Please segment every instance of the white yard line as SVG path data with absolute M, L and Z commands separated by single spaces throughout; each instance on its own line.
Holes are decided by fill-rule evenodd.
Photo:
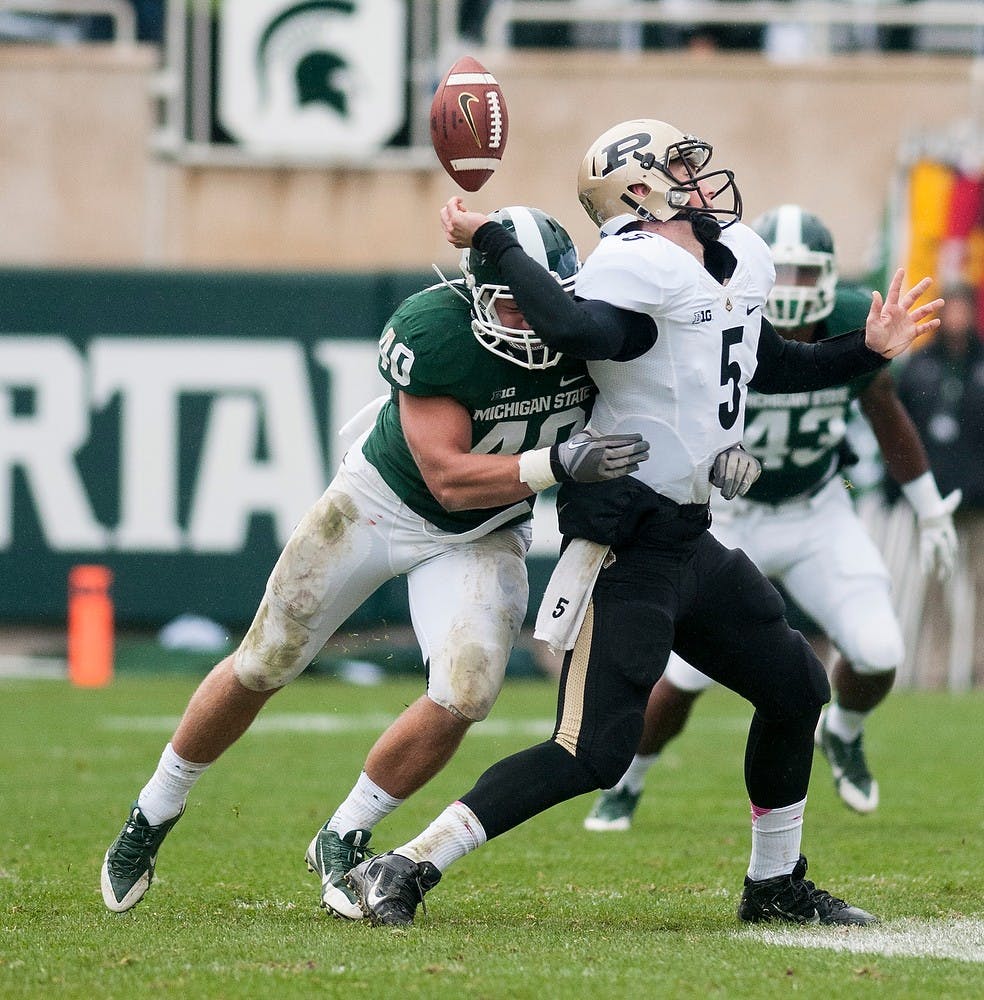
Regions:
M 910 919 L 896 920 L 869 927 L 749 928 L 735 932 L 738 936 L 760 940 L 769 945 L 830 950 L 870 955 L 939 958 L 976 963 L 984 963 L 984 919 L 966 918 L 953 918 L 930 921 Z
M 25 654 L 0 654 L 0 679 L 34 680 L 38 679 L 65 680 L 67 676 L 67 661 L 62 658 L 37 656 Z
M 302 714 L 271 714 L 259 716 L 249 729 L 250 734 L 278 733 L 378 732 L 385 728 L 394 720 L 395 716 L 383 714 L 345 715 L 332 713 Z M 490 719 L 471 727 L 469 734 L 499 737 L 516 734 L 547 736 L 553 729 L 553 719 Z M 104 729 L 126 732 L 172 732 L 179 722 L 179 716 L 107 716 L 100 721 Z

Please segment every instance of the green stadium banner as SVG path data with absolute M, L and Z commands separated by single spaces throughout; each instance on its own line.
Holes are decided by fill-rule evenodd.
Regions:
M 134 626 L 160 624 L 184 612 L 206 615 L 234 629 L 248 623 L 278 553 L 304 510 L 323 490 L 343 451 L 337 429 L 368 400 L 387 390 L 375 364 L 378 337 L 393 308 L 408 294 L 432 282 L 433 275 L 417 273 L 348 274 L 3 269 L 0 323 L 0 618 L 9 622 L 64 622 L 69 568 L 78 563 L 100 562 L 112 568 L 117 622 Z M 404 586 L 386 588 L 362 613 L 365 620 L 406 616 Z
M 0 276 L 0 621 L 45 624 L 65 622 L 69 570 L 79 563 L 101 563 L 112 569 L 116 620 L 121 627 L 157 627 L 184 613 L 206 616 L 236 631 L 248 625 L 275 560 L 298 520 L 329 482 L 346 445 L 337 432 L 366 402 L 388 390 L 376 367 L 378 338 L 399 301 L 435 280 L 431 272 L 361 274 L 127 270 L 45 270 L 6 268 Z M 531 624 L 559 544 L 552 497 L 539 500 L 531 565 Z M 409 622 L 405 583 L 397 579 L 384 586 L 347 624 L 352 627 Z

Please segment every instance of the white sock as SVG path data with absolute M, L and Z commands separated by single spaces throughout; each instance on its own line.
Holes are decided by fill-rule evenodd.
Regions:
M 865 721 L 869 713 L 849 710 L 845 710 L 835 703 L 829 706 L 826 715 L 826 726 L 834 735 L 847 742 L 852 742 L 862 733 Z
M 485 832 L 480 822 L 471 810 L 460 801 L 456 801 L 445 809 L 422 833 L 402 847 L 398 848 L 393 852 L 419 862 L 426 860 L 432 862 L 442 873 L 450 865 L 486 842 Z
M 341 837 L 352 830 L 361 829 L 371 830 L 381 820 L 398 808 L 404 800 L 393 797 L 376 784 L 362 770 L 356 783 L 345 800 L 335 811 L 328 824 L 328 828 Z
M 163 751 L 155 773 L 138 795 L 137 804 L 150 825 L 157 825 L 179 814 L 191 789 L 210 765 L 190 762 L 183 759 L 174 752 L 169 742 Z
M 659 752 L 647 755 L 635 755 L 626 771 L 616 786 L 617 789 L 625 789 L 637 796 L 643 790 L 646 776 L 649 770 L 659 757 Z
M 761 880 L 791 873 L 800 855 L 803 819 L 806 802 L 805 798 L 797 803 L 773 809 L 762 809 L 751 803 L 752 819 L 752 845 L 748 876 L 754 880 Z

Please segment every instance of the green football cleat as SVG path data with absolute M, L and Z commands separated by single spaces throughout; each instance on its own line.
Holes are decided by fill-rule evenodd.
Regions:
M 584 820 L 583 825 L 586 830 L 598 832 L 609 831 L 625 831 L 629 829 L 642 792 L 634 793 L 625 788 L 613 788 L 601 792 L 588 816 Z
M 879 801 L 879 787 L 869 770 L 863 747 L 863 733 L 854 740 L 849 742 L 842 739 L 829 730 L 826 724 L 826 713 L 822 713 L 815 735 L 815 743 L 830 764 L 836 790 L 842 801 L 850 808 L 859 813 L 871 813 L 877 808 Z
M 131 813 L 118 836 L 106 853 L 101 872 L 101 888 L 105 905 L 114 912 L 125 912 L 137 904 L 146 892 L 153 879 L 158 850 L 166 835 L 182 816 L 184 809 L 176 816 L 157 825 L 149 824 L 135 801 L 131 807 Z
M 371 836 L 370 831 L 363 829 L 351 830 L 342 837 L 325 825 L 314 837 L 307 851 L 305 859 L 309 870 L 318 874 L 321 880 L 321 906 L 336 916 L 350 920 L 361 920 L 364 915 L 355 893 L 345 880 L 350 870 L 371 856 L 367 846 Z

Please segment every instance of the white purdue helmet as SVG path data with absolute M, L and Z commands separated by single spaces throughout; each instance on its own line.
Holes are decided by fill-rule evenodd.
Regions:
M 818 217 L 793 204 L 785 204 L 764 213 L 752 222 L 751 226 L 770 247 L 776 269 L 776 280 L 765 307 L 765 314 L 776 328 L 792 329 L 822 320 L 833 311 L 838 277 L 832 234 Z
M 648 119 L 625 121 L 610 128 L 591 145 L 581 164 L 578 180 L 579 199 L 588 214 L 605 236 L 617 232 L 631 222 L 644 221 L 665 222 L 686 212 L 686 218 L 706 216 L 724 229 L 741 218 L 741 198 L 731 170 L 702 172 L 711 159 L 712 146 L 699 138 L 685 134 L 665 122 Z M 701 183 L 712 189 L 714 198 L 730 193 L 730 203 L 725 207 L 710 204 L 699 188 Z M 668 167 L 677 159 L 685 164 L 688 176 L 686 180 L 676 178 Z M 688 207 L 694 191 L 701 195 L 702 207 Z M 635 193 L 630 189 L 641 184 L 648 188 L 648 193 Z

